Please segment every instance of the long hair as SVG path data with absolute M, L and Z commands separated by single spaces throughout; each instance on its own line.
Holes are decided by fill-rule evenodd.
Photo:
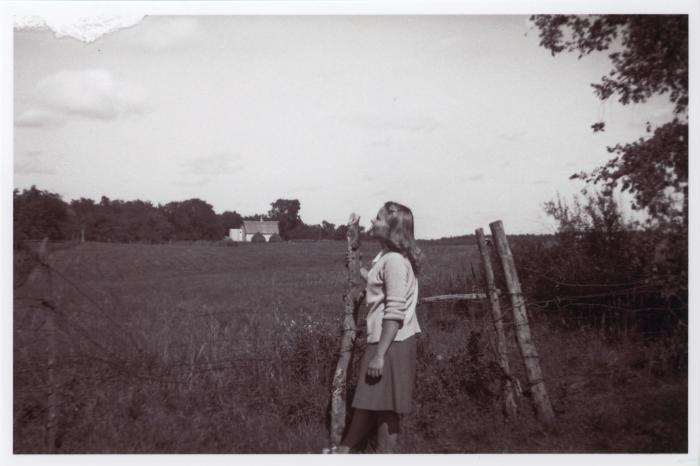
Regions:
M 409 208 L 396 202 L 389 201 L 384 204 L 384 208 L 387 213 L 387 222 L 389 226 L 389 230 L 388 237 L 386 241 L 388 248 L 393 251 L 398 252 L 405 256 L 411 264 L 413 271 L 416 276 L 420 274 L 422 263 L 424 256 L 417 244 L 414 235 L 414 220 L 412 212 Z

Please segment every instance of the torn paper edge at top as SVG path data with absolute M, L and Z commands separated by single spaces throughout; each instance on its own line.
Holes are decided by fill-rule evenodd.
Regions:
M 53 32 L 56 38 L 70 37 L 85 43 L 92 43 L 104 35 L 126 28 L 131 27 L 141 22 L 146 15 L 142 14 L 109 14 L 81 15 L 55 12 L 47 15 L 14 15 L 14 30 L 49 30 Z

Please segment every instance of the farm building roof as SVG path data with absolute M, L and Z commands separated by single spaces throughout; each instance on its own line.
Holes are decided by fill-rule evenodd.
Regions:
M 278 221 L 243 221 L 243 228 L 246 234 L 253 234 L 257 233 L 266 234 L 279 234 Z

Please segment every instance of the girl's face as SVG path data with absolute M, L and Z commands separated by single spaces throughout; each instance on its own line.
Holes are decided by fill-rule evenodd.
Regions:
M 387 239 L 389 234 L 389 225 L 387 219 L 387 213 L 386 208 L 382 207 L 375 218 L 371 220 L 372 225 L 369 231 L 370 236 L 377 239 L 381 241 Z

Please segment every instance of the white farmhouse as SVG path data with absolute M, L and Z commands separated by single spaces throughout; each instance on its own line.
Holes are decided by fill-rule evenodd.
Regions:
M 262 234 L 267 242 L 269 242 L 271 236 L 276 234 L 279 235 L 279 228 L 278 221 L 264 221 L 261 219 L 258 221 L 252 221 L 244 220 L 243 223 L 242 228 L 238 229 L 230 229 L 229 234 L 230 239 L 234 241 L 243 241 L 250 242 L 255 234 L 258 233 Z
M 230 229 L 229 232 L 229 239 L 233 241 L 240 242 L 245 241 L 245 236 L 242 228 L 236 229 Z

